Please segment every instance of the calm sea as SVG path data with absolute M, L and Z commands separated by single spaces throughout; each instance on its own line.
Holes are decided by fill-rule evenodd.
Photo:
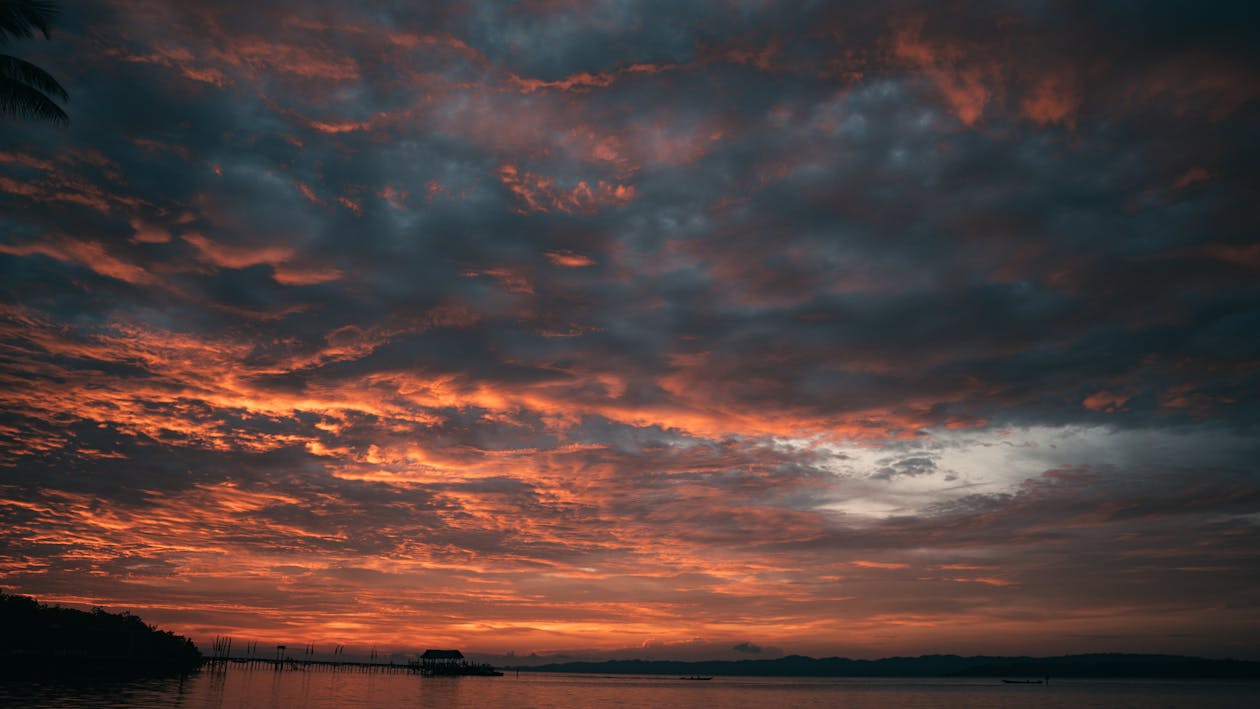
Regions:
M 151 680 L 91 685 L 0 682 L 0 707 L 186 707 L 190 709 L 309 707 L 335 709 L 414 707 L 473 708 L 497 707 L 528 708 L 665 707 L 785 709 L 796 707 L 1022 708 L 1059 707 L 1107 709 L 1177 707 L 1213 708 L 1258 706 L 1260 683 L 1242 682 L 1115 680 L 1055 680 L 1049 686 L 1004 684 L 999 680 L 974 679 L 734 678 L 716 677 L 710 681 L 687 681 L 672 677 L 513 673 L 499 677 L 423 678 L 411 675 L 318 670 L 301 671 L 232 667 L 225 670 L 201 673 L 181 680 Z

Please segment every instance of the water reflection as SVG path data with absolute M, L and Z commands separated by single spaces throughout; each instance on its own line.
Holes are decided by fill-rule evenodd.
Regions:
M 115 682 L 37 684 L 16 682 L 0 683 L 0 706 L 63 709 L 86 707 L 178 707 L 190 709 L 290 708 L 339 709 L 436 706 L 453 709 L 494 706 L 528 707 L 676 707 L 749 709 L 842 706 L 854 708 L 901 706 L 966 707 L 970 709 L 1017 706 L 1033 709 L 1068 706 L 1114 707 L 1191 706 L 1206 708 L 1247 706 L 1260 692 L 1260 682 L 1058 680 L 1053 685 L 1004 685 L 997 679 L 976 679 L 740 678 L 718 677 L 710 682 L 681 682 L 675 677 L 556 675 L 522 673 L 520 677 L 423 677 L 402 673 L 357 672 L 322 670 L 271 670 L 227 665 L 182 679 L 162 679 Z

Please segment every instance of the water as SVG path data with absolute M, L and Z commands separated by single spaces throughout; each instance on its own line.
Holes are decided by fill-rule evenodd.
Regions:
M 705 709 L 840 707 L 859 709 L 882 707 L 986 709 L 1004 707 L 1027 709 L 1062 707 L 1094 709 L 1193 707 L 1201 709 L 1254 706 L 1260 691 L 1260 682 L 1153 680 L 1055 680 L 1049 685 L 1006 685 L 995 679 L 721 678 L 706 681 L 684 681 L 670 676 L 610 676 L 524 673 L 495 677 L 423 678 L 414 675 L 315 670 L 278 672 L 262 668 L 231 667 L 215 672 L 205 671 L 184 679 L 147 680 L 89 685 L 0 682 L 0 707 L 61 708 L 96 707 L 184 707 L 189 709 L 290 708 L 364 709 L 439 706 L 450 709 L 495 707 L 532 708 L 675 707 Z

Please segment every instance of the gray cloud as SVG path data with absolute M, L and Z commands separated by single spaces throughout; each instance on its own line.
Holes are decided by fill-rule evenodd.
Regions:
M 474 605 L 496 609 L 498 631 L 545 644 L 539 628 L 561 617 L 596 623 L 611 603 L 660 603 L 627 645 L 708 607 L 741 618 L 883 618 L 920 612 L 961 619 L 986 607 L 1006 621 L 1032 609 L 1139 608 L 1219 639 L 1254 600 L 1254 445 L 1257 403 L 1255 191 L 1255 11 L 1237 4 L 1007 3 L 961 2 L 944 14 L 933 4 L 528 3 L 363 9 L 319 1 L 302 7 L 102 2 L 67 8 L 54 40 L 20 48 L 71 88 L 70 128 L 12 123 L 0 143 L 0 515 L 6 521 L 0 582 L 35 593 L 182 607 L 210 635 L 229 622 L 193 590 L 152 585 L 184 573 L 243 610 L 233 621 L 263 629 L 281 599 L 313 617 L 383 606 L 373 589 L 445 588 L 453 594 L 437 615 L 454 628 Z M 760 630 L 704 640 L 704 649 L 751 651 Z M 1215 592 L 1234 610 L 1209 621 L 1193 614 Z

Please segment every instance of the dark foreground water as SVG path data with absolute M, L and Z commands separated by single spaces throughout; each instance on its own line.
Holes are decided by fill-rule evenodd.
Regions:
M 794 707 L 884 707 L 985 709 L 999 707 L 1027 709 L 1065 707 L 1098 709 L 1180 707 L 1207 709 L 1259 706 L 1260 682 L 1115 680 L 1055 680 L 1049 686 L 1004 684 L 998 679 L 715 678 L 710 681 L 687 681 L 672 677 L 513 673 L 500 677 L 427 678 L 404 674 L 374 674 L 326 670 L 284 671 L 231 667 L 217 672 L 206 671 L 184 679 L 152 680 L 78 685 L 67 683 L 42 684 L 8 681 L 0 683 L 0 707 L 186 707 L 190 709 L 312 707 L 338 709 L 413 707 L 441 707 L 448 709 L 496 707 L 529 708 L 664 707 L 786 709 Z

